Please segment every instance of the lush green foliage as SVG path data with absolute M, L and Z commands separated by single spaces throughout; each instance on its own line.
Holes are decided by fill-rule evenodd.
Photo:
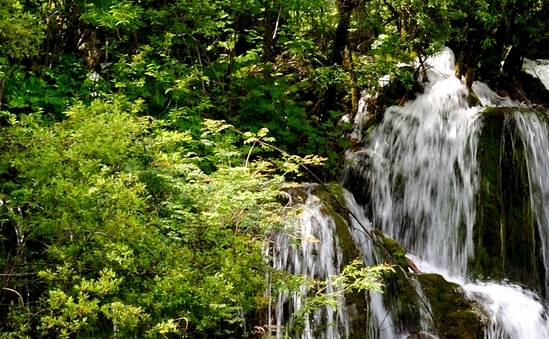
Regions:
M 341 127 L 337 127 L 341 115 L 355 110 L 358 90 L 379 91 L 379 77 L 387 74 L 399 76 L 408 88 L 413 82 L 413 72 L 398 65 L 435 52 L 445 44 L 450 44 L 460 58 L 461 74 L 468 69 L 478 69 L 480 75 L 496 70 L 512 46 L 520 56 L 544 53 L 535 43 L 549 39 L 546 33 L 548 5 L 543 1 L 492 1 L 432 0 L 426 1 L 394 0 L 296 0 L 281 2 L 273 0 L 216 1 L 106 0 L 89 2 L 80 0 L 35 0 L 23 2 L 5 0 L 0 15 L 0 79 L 4 79 L 0 88 L 0 101 L 4 109 L 16 114 L 39 110 L 60 120 L 66 105 L 78 100 L 87 101 L 115 93 L 123 94 L 130 100 L 143 100 L 143 113 L 170 120 L 180 128 L 194 128 L 203 118 L 224 119 L 241 129 L 256 131 L 267 126 L 281 147 L 302 156 L 313 152 L 329 158 L 325 177 L 337 176 L 338 153 L 346 143 L 340 139 Z M 345 56 L 341 64 L 332 65 L 332 50 L 342 18 L 337 12 L 352 16 L 345 31 Z
M 121 97 L 110 101 L 95 101 L 89 106 L 78 104 L 69 108 L 66 121 L 48 126 L 39 114 L 23 115 L 4 136 L 4 171 L 13 173 L 18 180 L 5 183 L 2 188 L 4 205 L 1 209 L 5 229 L 18 237 L 15 242 L 4 239 L 2 264 L 15 272 L 39 270 L 37 277 L 16 281 L 23 286 L 36 283 L 36 292 L 44 293 L 34 312 L 16 315 L 27 319 L 28 328 L 7 328 L 5 332 L 36 337 L 49 334 L 62 337 L 87 337 L 114 334 L 118 337 L 135 337 L 139 332 L 153 336 L 165 332 L 218 333 L 239 327 L 243 313 L 257 309 L 262 300 L 264 260 L 261 254 L 262 241 L 267 231 L 279 222 L 279 205 L 276 200 L 278 177 L 265 177 L 265 162 L 249 162 L 243 168 L 242 157 L 233 149 L 234 134 L 222 132 L 223 124 L 207 123 L 199 139 L 194 139 L 189 132 L 170 131 L 161 121 L 137 116 L 139 104 L 130 104 Z M 209 161 L 218 165 L 214 172 L 207 174 L 200 167 L 210 168 Z

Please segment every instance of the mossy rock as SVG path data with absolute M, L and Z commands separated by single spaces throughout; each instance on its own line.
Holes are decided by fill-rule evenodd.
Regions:
M 503 97 L 507 96 L 516 101 L 529 103 L 527 104 L 541 105 L 545 107 L 549 107 L 549 92 L 538 77 L 535 77 L 530 74 L 523 72 L 517 72 L 511 75 L 502 74 L 487 81 L 487 84 L 499 95 Z
M 381 241 L 381 243 L 391 258 L 386 258 L 386 261 L 397 265 L 404 269 L 405 272 L 408 272 L 409 267 L 408 263 L 406 259 L 406 252 L 404 248 L 397 242 L 393 239 L 384 235 L 380 230 L 376 230 L 373 232 Z
M 343 263 L 348 264 L 360 257 L 360 253 L 350 232 L 350 225 L 349 214 L 346 206 L 346 202 L 344 194 L 344 189 L 338 184 L 329 183 L 325 186 L 319 185 L 314 188 L 311 193 L 319 197 L 322 203 L 322 211 L 333 218 L 336 225 L 336 234 L 343 253 Z
M 394 272 L 389 272 L 384 275 L 383 280 L 385 287 L 385 292 L 383 298 L 386 306 L 393 316 L 393 322 L 400 332 L 405 332 L 414 333 L 421 330 L 421 303 L 414 286 L 410 280 L 409 267 L 406 258 L 404 249 L 398 242 L 391 238 L 386 236 L 379 230 L 374 230 L 372 234 L 378 244 L 382 245 L 384 250 L 380 254 L 384 261 L 394 266 Z
M 393 316 L 393 322 L 400 332 L 416 333 L 421 331 L 421 313 L 422 305 L 414 286 L 410 283 L 408 274 L 397 268 L 394 273 L 389 273 L 385 275 L 384 280 L 385 287 L 384 300 L 386 306 L 390 311 Z
M 467 100 L 469 105 L 469 107 L 474 107 L 480 105 L 480 100 L 476 94 L 473 91 L 469 90 L 469 95 Z
M 518 111 L 524 114 L 539 114 L 530 108 L 513 108 L 491 107 L 483 112 L 483 125 L 479 142 L 478 160 L 481 176 L 479 191 L 477 199 L 477 218 L 474 229 L 475 257 L 470 263 L 470 271 L 475 278 L 506 279 L 523 284 L 540 292 L 541 278 L 545 273 L 541 264 L 539 242 L 535 237 L 537 233 L 535 221 L 530 199 L 525 146 L 517 129 L 514 113 Z
M 419 274 L 417 278 L 423 289 L 424 293 L 430 304 L 436 327 L 441 338 L 448 339 L 484 339 L 483 326 L 480 315 L 475 311 L 476 305 L 467 299 L 459 285 L 447 281 L 441 276 L 437 274 Z

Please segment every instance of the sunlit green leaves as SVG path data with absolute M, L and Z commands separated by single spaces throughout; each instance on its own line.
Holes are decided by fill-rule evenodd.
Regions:
M 15 59 L 21 59 L 24 57 L 32 56 L 36 54 L 44 37 L 44 27 L 37 16 L 25 11 L 21 3 L 17 0 L 0 0 L 0 55 L 8 56 Z
M 104 0 L 86 4 L 86 9 L 81 18 L 85 21 L 95 26 L 115 30 L 121 29 L 128 30 L 130 29 L 135 30 L 144 24 L 142 20 L 144 9 L 140 6 L 131 1 L 125 0 Z
M 151 335 L 173 332 L 183 334 L 190 325 L 193 330 L 188 336 L 197 336 L 217 330 L 222 323 L 229 332 L 239 327 L 245 313 L 255 309 L 264 286 L 265 261 L 261 252 L 266 233 L 281 222 L 279 205 L 277 198 L 282 177 L 273 174 L 264 161 L 251 160 L 244 166 L 244 156 L 234 145 L 238 140 L 232 126 L 222 121 L 206 120 L 199 139 L 187 131 L 172 131 L 169 124 L 139 115 L 140 102 L 131 103 L 119 96 L 105 101 L 96 100 L 89 105 L 79 103 L 67 109 L 66 120 L 52 124 L 45 121 L 40 114 L 22 115 L 5 130 L 3 162 L 18 175 L 17 182 L 2 182 L 5 204 L 0 211 L 2 218 L 16 224 L 25 241 L 44 244 L 40 250 L 33 253 L 33 268 L 39 271 L 37 278 L 44 287 L 33 310 L 36 315 L 30 326 L 18 333 L 15 325 L 8 330 L 13 333 L 62 337 L 85 336 L 99 333 L 103 336 L 135 337 L 139 327 Z M 15 258 L 6 258 L 6 264 L 18 268 L 24 256 L 30 256 L 31 250 L 22 242 Z M 262 130 L 253 137 L 268 140 L 267 130 Z

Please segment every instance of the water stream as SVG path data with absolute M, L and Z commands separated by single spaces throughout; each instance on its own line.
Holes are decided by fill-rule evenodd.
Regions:
M 372 133 L 365 147 L 374 160 L 367 173 L 367 181 L 371 195 L 367 208 L 373 224 L 387 235 L 397 240 L 405 247 L 432 263 L 454 270 L 461 275 L 465 274 L 468 258 L 473 255 L 472 232 L 475 219 L 474 197 L 477 189 L 478 166 L 476 156 L 480 123 L 478 118 L 479 108 L 467 108 L 467 90 L 453 74 L 452 63 L 442 63 L 443 70 L 429 69 L 429 79 L 438 79 L 435 83 L 428 86 L 425 93 L 403 107 L 391 107 L 385 113 L 383 121 Z M 452 74 L 440 79 L 440 74 Z M 450 58 L 444 54 L 444 60 Z
M 518 111 L 513 115 L 517 123 L 517 128 L 520 132 L 524 141 L 526 152 L 526 159 L 530 191 L 530 198 L 536 222 L 538 226 L 539 238 L 541 242 L 542 253 L 545 272 L 549 272 L 549 133 L 549 127 L 547 123 L 547 114 L 544 119 L 539 112 L 533 111 L 526 115 Z M 547 294 L 549 283 L 549 274 L 545 274 L 545 295 L 547 300 Z

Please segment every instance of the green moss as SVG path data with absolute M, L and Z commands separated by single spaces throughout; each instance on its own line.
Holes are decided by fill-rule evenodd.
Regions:
M 375 128 L 380 124 L 383 119 L 383 115 L 381 114 L 372 114 L 367 117 L 367 118 L 363 125 L 362 132 L 363 130 L 364 139 L 368 139 L 368 138 L 372 133 Z
M 451 339 L 479 339 L 483 338 L 483 326 L 480 317 L 474 310 L 475 305 L 466 299 L 459 285 L 447 281 L 441 276 L 437 274 L 422 274 L 417 276 L 425 295 L 430 303 L 436 326 L 442 338 Z
M 478 158 L 481 173 L 480 190 L 478 199 L 477 220 L 474 230 L 474 235 L 476 247 L 475 259 L 472 263 L 474 275 L 482 277 L 501 278 L 501 269 L 502 255 L 501 250 L 502 246 L 500 230 L 503 206 L 501 187 L 501 170 L 499 162 L 501 155 L 505 117 L 498 108 L 488 108 L 483 112 L 484 122 L 483 130 L 481 134 Z
M 397 265 L 401 267 L 407 272 L 409 267 L 406 258 L 406 252 L 402 246 L 397 242 L 393 239 L 385 236 L 380 230 L 375 230 L 374 232 L 381 241 L 385 249 L 389 255 L 393 258 Z M 392 261 L 390 258 L 386 258 L 386 261 L 392 263 Z
M 408 274 L 409 267 L 406 260 L 404 248 L 397 242 L 391 238 L 387 237 L 379 230 L 374 230 L 372 233 L 378 243 L 382 245 L 387 253 L 381 253 L 382 256 L 390 255 L 392 259 L 385 257 L 384 262 L 391 264 L 396 263 L 400 268 L 395 267 L 395 271 L 384 275 L 383 281 L 385 285 L 384 301 L 394 317 L 394 321 L 397 327 L 405 331 L 412 333 L 420 331 L 421 317 L 420 309 L 421 305 L 413 286 L 410 284 Z
M 480 100 L 476 94 L 471 90 L 469 90 L 468 103 L 470 107 L 474 107 L 480 105 Z
M 495 279 L 505 278 L 522 283 L 533 289 L 540 285 L 539 273 L 536 264 L 535 222 L 529 196 L 529 187 L 524 145 L 520 135 L 517 131 L 513 114 L 518 110 L 525 114 L 531 114 L 531 109 L 494 107 L 485 110 L 483 114 L 484 122 L 480 138 L 478 157 L 481 176 L 477 208 L 477 218 L 474 229 L 475 259 L 470 262 L 470 270 L 474 276 Z
M 358 250 L 350 231 L 350 227 L 348 211 L 347 211 L 343 188 L 337 184 L 327 184 L 326 186 L 331 191 L 329 192 L 322 186 L 315 187 L 312 192 L 314 195 L 318 196 L 322 203 L 324 213 L 332 217 L 336 225 L 336 234 L 343 253 L 343 264 L 345 265 L 360 257 L 360 253 Z
M 386 306 L 393 316 L 393 322 L 399 329 L 413 333 L 421 331 L 421 306 L 420 301 L 413 287 L 408 280 L 407 274 L 397 268 L 394 273 L 389 273 L 385 275 L 383 281 L 385 285 L 384 302 Z

